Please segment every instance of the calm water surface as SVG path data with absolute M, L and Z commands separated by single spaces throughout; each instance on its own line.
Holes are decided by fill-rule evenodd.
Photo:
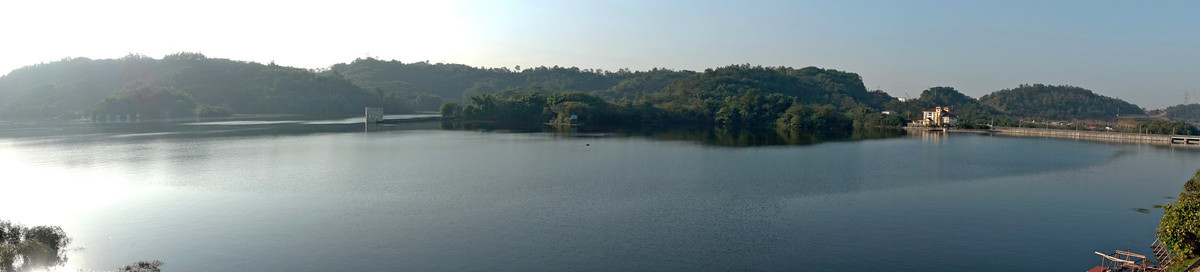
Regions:
M 1125 249 L 1146 253 L 1162 211 L 1151 206 L 1166 203 L 1200 165 L 1200 153 L 1193 149 L 1092 143 L 1067 140 L 965 135 L 912 135 L 895 138 L 795 146 L 720 147 L 696 141 L 590 133 L 518 133 L 440 130 L 437 123 L 381 127 L 369 132 L 350 121 L 214 122 L 184 124 L 50 125 L 0 124 L 0 218 L 32 225 L 61 225 L 74 240 L 67 269 L 109 269 L 140 260 L 162 260 L 171 271 L 684 271 L 703 270 L 864 271 L 1083 271 L 1100 262 L 1092 252 Z

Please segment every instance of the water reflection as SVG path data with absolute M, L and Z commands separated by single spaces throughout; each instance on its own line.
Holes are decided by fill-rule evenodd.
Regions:
M 791 145 L 810 145 L 833 141 L 851 141 L 899 137 L 905 135 L 905 130 L 890 128 L 862 128 L 847 132 L 807 132 L 790 130 L 714 128 L 706 127 L 677 127 L 636 130 L 624 129 L 607 130 L 593 129 L 581 129 L 573 127 L 567 129 L 556 129 L 551 131 L 557 136 L 564 137 L 594 137 L 605 136 L 628 137 L 639 137 L 657 140 L 697 142 L 706 145 L 726 147 L 745 147 Z
M 573 126 L 557 127 L 538 124 L 525 126 L 502 125 L 491 123 L 420 122 L 392 124 L 369 124 L 355 118 L 310 121 L 300 120 L 279 120 L 275 119 L 201 122 L 80 123 L 72 122 L 26 123 L 6 124 L 0 132 L 0 138 L 19 140 L 24 144 L 90 144 L 100 141 L 124 141 L 132 143 L 153 140 L 199 139 L 221 137 L 247 137 L 301 135 L 306 134 L 364 132 L 370 133 L 403 130 L 455 130 L 518 133 L 549 133 L 561 137 L 638 137 L 659 140 L 695 142 L 706 145 L 729 147 L 743 147 L 785 145 L 810 145 L 831 141 L 864 140 L 897 137 L 905 135 L 905 131 L 900 129 L 880 128 L 856 129 L 849 132 L 809 132 L 767 129 L 741 129 L 679 126 L 671 127 L 621 128 L 582 128 Z
M 930 144 L 936 144 L 943 143 L 949 135 L 949 133 L 944 131 L 935 131 L 921 130 L 915 132 L 921 139 L 923 143 Z
M 528 133 L 539 132 L 556 131 L 555 127 L 539 124 L 516 125 L 510 124 L 502 124 L 487 122 L 458 123 L 454 122 L 440 122 L 440 128 L 448 130 L 488 131 L 493 132 L 507 132 Z
M 71 239 L 67 237 L 61 227 L 55 226 L 45 226 L 27 227 L 0 219 L 0 271 L 33 271 L 61 265 L 66 261 L 66 245 L 70 243 Z
M 178 140 L 233 137 L 287 136 L 324 133 L 379 132 L 401 130 L 436 130 L 441 128 L 437 122 L 427 122 L 392 124 L 365 124 L 361 122 L 353 123 L 310 121 L 306 122 L 296 121 L 277 121 L 238 121 L 191 123 L 152 122 L 132 123 L 84 123 L 64 122 L 13 124 L 5 125 L 0 131 L 0 138 L 18 141 L 23 144 L 49 144 L 88 145 L 100 142 L 127 142 L 132 143 L 159 140 Z
M 23 192 L 63 188 L 64 204 L 41 214 L 82 220 L 68 227 L 89 250 L 72 258 L 94 269 L 110 266 L 99 261 L 131 256 L 166 259 L 181 270 L 538 270 L 554 264 L 554 270 L 648 270 L 638 264 L 660 265 L 649 270 L 741 270 L 805 267 L 821 270 L 873 271 L 888 269 L 864 262 L 852 268 L 837 260 L 899 256 L 916 248 L 969 265 L 986 265 L 988 260 L 954 255 L 966 253 L 1014 258 L 1006 253 L 1051 247 L 1036 254 L 1090 251 L 1052 247 L 1086 244 L 1104 229 L 1095 228 L 1083 238 L 1062 242 L 1028 238 L 1028 232 L 1070 236 L 1049 231 L 1076 228 L 1068 223 L 1040 229 L 1024 222 L 1044 223 L 1072 212 L 1104 211 L 1105 205 L 1143 217 L 1126 209 L 1148 204 L 1119 202 L 1133 194 L 1163 197 L 1141 181 L 1134 187 L 1126 180 L 1142 176 L 1175 176 L 1156 173 L 1181 167 L 1193 172 L 1197 153 L 1164 155 L 1125 145 L 1116 148 L 1066 140 L 1036 140 L 957 134 L 950 136 L 912 133 L 907 139 L 828 144 L 815 143 L 897 137 L 905 133 L 893 130 L 859 130 L 839 135 L 695 128 L 632 130 L 593 130 L 575 127 L 519 129 L 437 123 L 371 125 L 357 124 L 314 124 L 296 123 L 108 128 L 83 127 L 76 135 L 65 136 L 43 127 L 44 136 L 0 139 L 0 165 L 10 165 L 33 182 L 9 182 Z M 887 259 L 879 262 L 914 267 L 926 262 Z M 1080 219 L 1085 227 L 1108 226 L 1114 222 L 1089 221 Z M 963 267 L 941 266 L 914 270 L 955 271 Z M 69 215 L 86 207 L 101 207 L 85 216 Z M 229 255 L 247 260 L 249 267 L 226 261 Z M 1094 167 L 1119 157 L 1125 160 L 1107 167 Z M 533 133 L 482 133 L 478 130 L 537 132 Z M 0 209 L 0 215 L 20 218 L 20 213 Z M 707 147 L 785 146 L 778 148 L 711 148 Z M 0 198 L 6 204 L 27 202 L 10 198 Z M 1076 196 L 1080 205 L 1061 205 Z M 925 186 L 930 190 L 889 190 Z M 330 238 L 328 233 L 356 233 Z M 1031 177 L 1051 170 L 1058 174 Z M 105 237 L 110 231 L 120 244 Z

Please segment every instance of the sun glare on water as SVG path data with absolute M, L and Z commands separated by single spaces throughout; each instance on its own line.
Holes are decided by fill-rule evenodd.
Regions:
M 11 142 L 0 141 L 0 167 L 4 177 L 0 183 L 7 193 L 0 200 L 0 214 L 7 220 L 26 225 L 58 225 L 68 228 L 73 223 L 69 221 L 78 215 L 116 202 L 123 198 L 136 194 L 140 190 L 121 179 L 120 169 L 111 169 L 103 165 L 85 165 L 77 167 L 68 167 L 51 163 L 38 162 L 35 154 L 20 153 Z

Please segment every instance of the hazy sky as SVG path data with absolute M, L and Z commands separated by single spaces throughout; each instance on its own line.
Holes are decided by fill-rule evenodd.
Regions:
M 915 96 L 930 86 L 952 86 L 973 97 L 1025 83 L 1068 84 L 1124 99 L 1150 109 L 1183 103 L 1184 93 L 1200 89 L 1200 1 L 830 1 L 598 1 L 248 1 L 51 1 L 0 3 L 0 75 L 19 67 L 71 57 L 116 58 L 135 52 L 156 58 L 176 52 L 200 52 L 212 58 L 226 58 L 309 68 L 320 68 L 366 56 L 412 62 L 425 60 L 491 67 L 555 65 L 614 70 L 621 68 L 640 70 L 658 67 L 695 70 L 741 63 L 775 66 L 814 66 L 860 73 L 869 89 L 880 88 L 898 97 Z M 1200 95 L 1193 93 L 1191 102 L 1200 102 Z

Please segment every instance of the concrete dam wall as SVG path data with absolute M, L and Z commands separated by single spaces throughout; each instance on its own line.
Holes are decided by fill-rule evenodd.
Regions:
M 1200 147 L 1200 136 L 1186 135 L 1167 135 L 1130 133 L 1099 131 L 1066 130 L 1054 129 L 1030 128 L 996 127 L 988 131 L 993 135 L 1006 136 L 1043 137 L 1076 139 L 1105 142 L 1124 143 L 1133 143 L 1163 145 L 1187 145 Z

